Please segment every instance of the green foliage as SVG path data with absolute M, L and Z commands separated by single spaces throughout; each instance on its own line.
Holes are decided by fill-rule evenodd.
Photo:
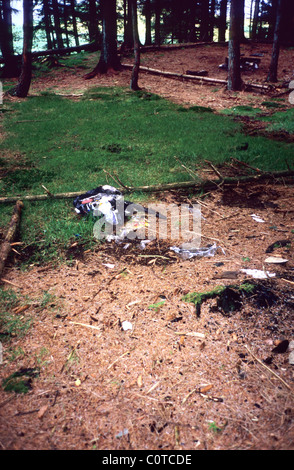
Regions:
M 13 392 L 21 394 L 27 394 L 31 388 L 33 379 L 39 375 L 39 368 L 23 368 L 18 371 L 12 374 L 8 377 L 2 381 L 2 387 L 4 391 L 9 392 Z

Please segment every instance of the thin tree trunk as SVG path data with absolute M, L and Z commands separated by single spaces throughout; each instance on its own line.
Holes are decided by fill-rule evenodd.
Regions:
M 278 61 L 279 57 L 280 45 L 280 36 L 282 12 L 282 8 L 283 0 L 278 0 L 276 20 L 275 26 L 274 37 L 273 48 L 272 53 L 271 64 L 270 62 L 269 72 L 267 77 L 267 81 L 272 82 L 277 82 Z
M 5 65 L 2 71 L 2 77 L 8 78 L 17 76 L 19 72 L 17 60 L 14 55 L 13 45 L 12 22 L 12 18 L 10 0 L 2 0 L 2 8 L 0 8 L 0 46 Z
M 260 0 L 255 0 L 255 4 L 253 18 L 251 35 L 251 39 L 256 39 L 257 35 L 258 22 L 259 12 Z
M 33 0 L 23 0 L 23 47 L 22 64 L 22 68 L 18 83 L 16 87 L 9 91 L 9 94 L 15 96 L 22 98 L 26 97 L 30 88 L 32 72 L 32 55 L 31 55 L 33 36 Z
M 67 47 L 70 47 L 69 37 L 68 28 L 68 14 L 67 9 L 66 0 L 63 0 L 63 4 L 64 12 L 63 11 L 64 26 L 66 39 L 66 43 Z
M 89 38 L 90 42 L 96 42 L 98 39 L 98 20 L 97 9 L 96 0 L 89 0 L 89 22 L 88 26 L 89 34 Z
M 230 25 L 230 35 L 228 53 L 229 62 L 228 67 L 228 90 L 241 90 L 242 82 L 241 78 L 240 63 L 240 40 L 242 31 L 243 0 L 231 0 Z
M 209 41 L 209 0 L 202 0 L 201 5 L 201 11 L 200 30 L 200 40 L 203 41 Z
M 76 46 L 79 46 L 79 39 L 77 27 L 76 15 L 75 10 L 75 6 L 76 0 L 71 0 L 71 14 L 72 18 L 73 30 L 75 41 Z
M 54 19 L 55 29 L 57 41 L 57 47 L 59 48 L 63 48 L 62 30 L 61 29 L 59 13 L 58 5 L 58 1 L 56 0 L 52 0 L 53 13 Z
M 48 0 L 43 0 L 44 21 L 45 25 L 45 30 L 47 42 L 47 47 L 48 49 L 52 49 L 53 45 L 51 37 L 51 27 L 52 27 L 51 23 L 50 12 L 49 7 Z
M 155 44 L 159 46 L 161 42 L 161 34 L 160 30 L 161 18 L 161 1 L 159 0 L 155 0 Z
M 134 48 L 134 66 L 132 71 L 131 82 L 130 88 L 135 91 L 139 90 L 138 81 L 140 62 L 140 44 L 138 32 L 137 9 L 137 0 L 129 0 L 129 6 L 131 7 L 132 25 L 133 34 Z
M 151 45 L 152 41 L 151 36 L 151 7 L 150 0 L 146 0 L 145 3 L 145 23 L 146 27 L 145 38 L 145 45 Z
M 220 9 L 219 28 L 218 41 L 221 42 L 225 42 L 226 31 L 227 25 L 227 8 L 228 0 L 221 0 Z
M 103 74 L 109 71 L 118 70 L 120 69 L 120 60 L 117 53 L 117 33 L 116 10 L 116 0 L 101 0 L 102 15 L 103 19 L 102 24 L 102 48 L 100 58 L 98 63 L 94 70 L 88 74 L 83 78 L 88 79 L 94 78 L 97 74 L 101 73 Z

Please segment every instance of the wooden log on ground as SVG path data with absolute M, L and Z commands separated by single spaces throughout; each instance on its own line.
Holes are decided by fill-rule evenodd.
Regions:
M 150 192 L 167 191 L 173 189 L 177 189 L 194 188 L 198 190 L 205 189 L 215 189 L 222 185 L 222 187 L 226 185 L 238 185 L 242 183 L 246 183 L 255 182 L 259 183 L 270 180 L 275 184 L 284 183 L 287 178 L 287 184 L 294 184 L 294 171 L 290 170 L 288 171 L 266 172 L 252 175 L 236 177 L 227 177 L 211 180 L 205 180 L 201 179 L 182 182 L 176 182 L 156 185 L 144 186 L 138 186 L 134 187 L 125 185 L 120 182 L 117 176 L 114 178 L 107 172 L 121 187 L 120 189 L 126 194 L 139 191 Z M 36 201 L 73 198 L 85 193 L 90 189 L 82 191 L 52 194 L 47 190 L 46 194 L 21 196 L 16 197 L 10 196 L 4 197 L 0 197 L 0 203 L 8 203 L 15 202 L 19 199 L 30 201 Z
M 143 66 L 140 66 L 139 72 L 145 72 L 150 73 L 156 75 L 164 76 L 172 78 L 178 78 L 192 80 L 200 81 L 202 83 L 214 84 L 218 84 L 227 86 L 227 80 L 207 77 L 193 75 L 183 74 L 181 73 L 164 71 Z M 264 92 L 268 92 L 273 88 L 270 86 L 251 83 L 244 83 L 245 89 L 255 89 Z M 130 64 L 121 64 L 122 68 L 131 69 L 134 67 Z
M 73 52 L 90 51 L 90 52 L 97 51 L 99 47 L 99 46 L 94 43 L 88 43 L 79 46 L 75 46 L 66 48 L 55 49 L 51 49 L 40 51 L 34 51 L 31 55 L 33 60 L 42 57 L 58 55 L 66 55 Z M 14 57 L 21 59 L 22 55 L 17 55 Z M 4 63 L 4 59 L 0 58 L 0 64 Z
M 18 200 L 14 208 L 12 217 L 4 240 L 1 245 L 0 252 L 0 279 L 4 269 L 7 259 L 11 251 L 11 245 L 15 238 L 18 228 L 20 220 L 21 215 L 21 211 L 23 207 L 23 201 Z

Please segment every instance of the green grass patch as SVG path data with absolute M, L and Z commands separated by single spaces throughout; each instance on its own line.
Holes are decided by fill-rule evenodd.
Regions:
M 268 122 L 269 122 L 267 129 L 269 132 L 286 132 L 292 134 L 294 133 L 294 108 L 291 108 L 284 111 L 277 112 L 272 115 L 265 118 L 263 119 Z M 292 158 L 293 160 L 293 156 L 292 154 Z
M 39 374 L 39 368 L 21 368 L 20 370 L 12 374 L 8 377 L 2 381 L 2 387 L 4 391 L 8 392 L 12 392 L 20 394 L 25 394 L 30 391 L 32 387 L 32 383 L 33 379 L 37 378 Z
M 15 291 L 11 289 L 0 288 L 0 341 L 4 342 L 8 340 L 12 337 L 18 336 L 20 337 L 26 334 L 31 324 L 31 320 L 28 316 L 24 317 L 13 313 L 13 308 L 18 304 L 19 300 L 19 295 L 15 293 Z
M 215 113 L 209 108 L 194 106 L 186 109 L 146 91 L 133 92 L 126 88 L 106 87 L 92 87 L 78 100 L 71 100 L 48 92 L 17 102 L 9 102 L 9 111 L 1 114 L 5 130 L 5 138 L 0 145 L 0 196 L 35 194 L 43 193 L 42 184 L 53 193 L 87 191 L 105 183 L 114 184 L 112 180 L 107 180 L 103 169 L 118 175 L 125 184 L 133 186 L 178 182 L 190 180 L 190 176 L 181 165 L 179 161 L 196 172 L 205 159 L 219 166 L 233 156 L 268 171 L 287 169 L 285 161 L 291 161 L 294 145 L 271 141 L 263 137 L 247 137 L 242 132 L 242 125 L 229 115 Z M 20 230 L 21 240 L 25 242 L 27 251 L 26 260 L 35 262 L 50 261 L 62 258 L 74 240 L 87 247 L 92 245 L 93 218 L 80 219 L 73 210 L 72 200 L 62 200 L 25 203 Z M 11 216 L 12 205 L 0 205 L 0 230 L 4 230 Z M 259 113 L 255 108 L 239 107 L 237 112 Z M 143 194 L 134 194 L 131 199 L 140 202 L 143 198 Z M 81 63 L 81 57 L 67 59 Z M 243 149 L 245 141 L 248 147 L 245 153 Z
M 261 114 L 262 110 L 259 108 L 255 108 L 251 106 L 247 105 L 239 105 L 241 106 L 236 106 L 232 108 L 221 110 L 221 114 L 232 116 L 245 116 L 252 117 L 252 118 Z

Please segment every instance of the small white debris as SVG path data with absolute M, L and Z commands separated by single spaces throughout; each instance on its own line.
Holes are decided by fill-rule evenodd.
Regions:
M 265 222 L 261 217 L 255 214 L 251 214 L 251 216 L 256 222 L 263 223 Z
M 276 275 L 275 273 L 271 273 L 266 271 L 254 269 L 241 269 L 241 272 L 243 272 L 248 275 L 254 277 L 252 278 L 261 279 L 266 279 L 270 277 L 275 277 Z
M 131 325 L 133 324 L 128 321 L 123 321 L 122 324 L 122 329 L 125 330 L 123 331 L 132 330 L 133 326 Z
M 266 263 L 279 264 L 283 264 L 288 262 L 288 260 L 283 258 L 277 257 L 271 256 L 273 257 L 269 257 L 266 259 L 265 260 Z

